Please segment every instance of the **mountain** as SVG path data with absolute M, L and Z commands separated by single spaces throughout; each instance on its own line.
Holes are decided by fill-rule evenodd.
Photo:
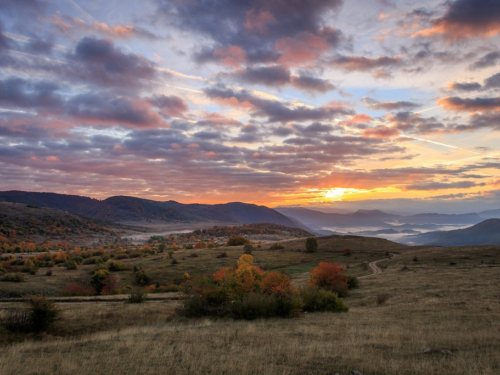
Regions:
M 485 219 L 496 218 L 500 218 L 500 209 L 496 209 L 494 210 L 488 210 L 480 212 L 478 214 L 481 218 Z
M 28 205 L 18 203 L 0 202 L 0 237 L 10 239 L 29 240 L 38 243 L 46 240 L 57 241 L 62 241 L 74 243 L 84 243 L 95 240 L 99 240 L 105 243 L 111 243 L 119 239 L 118 235 L 110 229 L 95 220 L 86 218 L 61 210 L 53 208 L 38 207 L 32 204 Z
M 296 219 L 308 226 L 312 228 L 323 228 L 330 229 L 335 227 L 340 228 L 350 228 L 355 227 L 359 228 L 368 227 L 374 228 L 401 229 L 413 229 L 419 226 L 426 226 L 430 228 L 437 225 L 453 225 L 476 224 L 483 220 L 478 214 L 473 213 L 453 215 L 433 213 L 427 213 L 415 215 L 405 216 L 387 213 L 379 210 L 359 210 L 353 213 L 344 214 L 328 213 L 302 208 L 289 208 L 281 207 L 276 210 L 285 215 Z
M 120 223 L 155 222 L 182 222 L 186 223 L 205 222 L 217 222 L 250 224 L 257 223 L 271 223 L 309 230 L 303 224 L 276 211 L 267 207 L 237 202 L 213 205 L 201 204 L 183 204 L 173 201 L 162 202 L 126 196 L 114 196 L 101 201 L 96 199 L 74 195 L 68 195 L 52 193 L 43 193 L 16 191 L 5 191 L 0 193 L 0 201 L 14 202 L 66 210 L 69 212 L 110 222 Z
M 463 229 L 448 231 L 438 231 L 425 233 L 414 236 L 408 236 L 404 238 L 414 244 L 419 244 L 443 246 L 457 246 L 480 245 L 500 245 L 500 219 L 489 219 L 470 227 Z

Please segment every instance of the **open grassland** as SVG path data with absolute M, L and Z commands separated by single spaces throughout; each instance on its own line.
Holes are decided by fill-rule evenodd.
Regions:
M 290 240 L 281 242 L 284 246 L 284 250 L 271 250 L 272 243 L 263 244 L 261 248 L 256 248 L 252 253 L 255 264 L 266 270 L 278 270 L 291 275 L 296 285 L 304 285 L 307 281 L 309 271 L 321 261 L 338 262 L 348 267 L 347 273 L 357 275 L 370 274 L 367 262 L 384 257 L 387 252 L 396 253 L 407 251 L 408 247 L 382 239 L 369 238 L 352 236 L 330 236 L 318 238 L 319 248 L 315 253 L 305 253 L 305 239 Z M 116 273 L 121 287 L 135 284 L 135 277 L 133 271 L 134 266 L 142 268 L 151 279 L 151 283 L 165 284 L 170 283 L 174 280 L 182 280 L 183 275 L 187 273 L 191 276 L 199 274 L 212 274 L 221 267 L 234 266 L 237 260 L 243 253 L 243 246 L 225 247 L 187 250 L 187 249 L 176 250 L 172 255 L 178 263 L 173 265 L 168 253 L 150 254 L 146 252 L 140 252 L 138 257 L 118 260 L 126 265 L 127 269 Z M 70 270 L 62 263 L 51 268 L 52 276 L 46 276 L 46 268 L 40 268 L 36 275 L 25 274 L 25 281 L 17 283 L 0 282 L 0 289 L 3 294 L 21 296 L 25 294 L 34 294 L 41 293 L 51 295 L 58 295 L 68 283 L 80 283 L 90 285 L 91 272 L 96 268 L 95 264 L 82 264 L 76 269 Z M 352 249 L 352 255 L 347 257 L 342 255 L 345 248 Z M 228 257 L 220 258 L 216 257 L 224 251 Z
M 189 320 L 174 317 L 174 310 L 179 302 L 171 301 L 130 305 L 119 302 L 59 304 L 63 315 L 52 331 L 40 339 L 10 344 L 0 350 L 0 374 L 159 374 L 336 374 L 349 374 L 354 368 L 364 374 L 394 375 L 407 374 L 499 374 L 500 368 L 500 247 L 484 246 L 461 248 L 409 248 L 392 258 L 378 263 L 384 273 L 362 279 L 360 288 L 353 291 L 346 301 L 351 311 L 341 314 L 315 313 L 294 319 L 273 319 L 265 321 Z M 266 257 L 267 264 L 279 267 L 284 260 L 280 258 Z M 314 259 L 329 256 L 321 252 L 321 243 L 319 253 L 300 255 Z M 0 305 L 1 313 L 15 305 L 10 303 Z M 385 303 L 376 303 L 379 296 L 384 296 Z M 430 354 L 423 354 L 426 348 L 431 349 Z

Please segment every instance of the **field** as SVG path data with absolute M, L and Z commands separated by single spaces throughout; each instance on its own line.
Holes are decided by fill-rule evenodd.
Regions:
M 360 279 L 361 286 L 346 299 L 351 311 L 340 314 L 318 313 L 304 314 L 301 318 L 251 321 L 213 320 L 188 320 L 174 316 L 177 301 L 153 301 L 137 305 L 114 302 L 60 303 L 61 319 L 50 333 L 40 339 L 20 342 L 17 336 L 10 336 L 11 344 L 4 337 L 0 360 L 0 373 L 5 374 L 102 374 L 109 373 L 154 374 L 165 372 L 172 374 L 349 374 L 353 369 L 365 374 L 498 374 L 500 370 L 500 309 L 499 272 L 500 250 L 498 246 L 451 248 L 400 247 L 387 241 L 377 243 L 370 239 L 343 238 L 354 251 L 352 257 L 344 257 L 337 251 L 346 246 L 339 238 L 331 237 L 320 241 L 320 251 L 311 254 L 295 251 L 301 246 L 299 241 L 290 241 L 284 251 L 261 250 L 254 253 L 256 261 L 260 259 L 264 266 L 281 268 L 290 271 L 296 283 L 303 283 L 307 274 L 301 273 L 301 258 L 308 258 L 312 264 L 322 259 L 347 261 L 358 274 L 370 274 L 356 263 L 384 257 L 386 251 L 399 254 L 379 263 L 384 273 Z M 202 266 L 204 272 L 221 265 L 209 256 L 211 250 L 197 258 L 186 258 L 185 267 Z M 232 263 L 242 251 L 232 248 L 223 262 Z M 1 307 L 3 314 L 18 303 L 2 303 Z M 181 273 L 182 261 L 176 267 L 166 266 L 164 270 L 175 269 Z M 149 264 L 148 258 L 143 258 L 144 265 Z

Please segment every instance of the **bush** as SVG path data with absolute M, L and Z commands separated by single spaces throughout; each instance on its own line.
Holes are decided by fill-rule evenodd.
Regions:
M 91 296 L 95 294 L 95 290 L 91 287 L 83 284 L 75 283 L 68 283 L 65 287 L 63 291 L 62 290 L 61 295 L 66 296 Z
M 45 276 L 52 276 L 53 274 L 52 269 L 51 271 L 50 269 L 46 271 Z
M 285 246 L 283 244 L 279 243 L 273 243 L 275 244 L 271 245 L 270 250 L 281 250 L 285 249 Z
M 256 249 L 250 244 L 245 244 L 243 248 L 245 254 L 252 254 L 252 252 Z
M 19 272 L 17 273 L 9 273 L 3 276 L 1 280 L 7 282 L 23 282 L 25 278 L 24 274 Z
M 43 296 L 34 296 L 29 300 L 30 308 L 30 316 L 31 330 L 36 333 L 42 332 L 46 332 L 55 321 L 57 317 L 59 312 L 57 308 L 52 301 Z
M 121 271 L 126 270 L 127 267 L 126 267 L 125 263 L 117 261 L 109 260 L 108 260 L 106 264 L 108 269 L 113 272 L 117 272 Z
M 344 273 L 344 268 L 340 264 L 336 263 L 320 262 L 319 266 L 311 270 L 308 286 L 312 286 L 332 291 L 337 293 L 341 298 L 347 294 L 348 286 L 348 279 Z
M 216 258 L 226 258 L 228 256 L 226 252 L 222 252 L 217 255 L 216 254 Z
M 128 298 L 128 302 L 131 303 L 144 303 L 147 297 L 147 293 L 144 288 L 142 288 L 136 287 L 131 290 Z
M 76 270 L 78 268 L 77 263 L 73 260 L 67 260 L 65 264 L 66 268 L 69 270 Z
M 238 246 L 247 244 L 249 241 L 245 238 L 242 236 L 231 236 L 227 241 L 227 246 Z
M 313 287 L 309 287 L 300 290 L 300 295 L 302 299 L 304 306 L 304 310 L 309 312 L 318 311 L 343 312 L 348 311 L 348 308 L 344 304 L 342 299 L 338 297 L 336 293 L 326 290 Z
M 107 276 L 111 274 L 110 273 L 109 271 L 105 269 L 99 269 L 95 271 L 91 277 L 91 285 L 94 287 L 96 294 L 101 294 L 102 290 L 104 286 L 104 281 Z
M 31 324 L 30 323 L 30 312 L 26 309 L 18 308 L 10 311 L 6 317 L 2 321 L 2 325 L 8 330 L 12 332 L 29 332 Z
M 347 282 L 348 284 L 348 289 L 355 289 L 359 288 L 359 280 L 356 276 L 352 275 L 350 275 L 346 278 L 348 278 Z
M 343 255 L 346 256 L 350 256 L 352 252 L 351 249 L 347 248 L 346 247 L 343 251 Z
M 196 252 L 192 252 L 192 254 L 191 252 L 189 256 L 188 254 L 188 257 L 193 258 L 198 257 L 198 254 Z
M 172 265 L 175 265 L 179 263 L 177 259 L 173 258 L 171 262 Z
M 300 313 L 302 306 L 301 299 L 294 295 L 286 296 L 278 296 L 265 294 L 251 293 L 242 298 L 233 302 L 231 305 L 231 314 L 236 319 L 243 319 L 250 320 L 262 318 L 281 317 L 290 317 L 295 316 Z
M 105 295 L 109 295 L 116 291 L 118 288 L 119 280 L 117 276 L 112 274 L 110 274 L 105 277 L 102 283 L 103 285 L 101 293 Z
M 306 251 L 310 253 L 314 252 L 318 250 L 318 243 L 316 239 L 311 237 L 306 239 Z
M 389 298 L 389 295 L 387 294 L 379 294 L 381 295 L 377 295 L 376 300 L 378 305 L 381 305 L 386 303 Z
M 146 273 L 143 269 L 139 268 L 135 273 L 135 275 L 136 283 L 140 285 L 149 285 L 151 281 L 151 279 Z

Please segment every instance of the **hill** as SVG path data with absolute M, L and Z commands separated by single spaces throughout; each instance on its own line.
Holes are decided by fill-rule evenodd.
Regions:
M 438 231 L 425 233 L 414 236 L 409 236 L 405 238 L 416 244 L 421 244 L 443 246 L 458 246 L 481 245 L 500 245 L 500 219 L 489 219 L 465 229 L 446 231 Z
M 220 222 L 240 224 L 270 223 L 305 229 L 307 230 L 301 223 L 267 207 L 237 202 L 213 205 L 201 204 L 183 204 L 173 201 L 162 202 L 126 196 L 114 196 L 101 201 L 96 199 L 74 195 L 17 191 L 5 191 L 0 193 L 0 201 L 14 202 L 67 210 L 72 213 L 115 223 L 162 222 L 172 223 L 177 222 L 191 223 L 202 222 Z
M 369 227 L 401 229 L 401 225 L 406 225 L 405 229 L 412 229 L 417 226 L 426 225 L 452 225 L 477 224 L 483 220 L 477 213 L 455 214 L 426 213 L 406 216 L 388 213 L 378 210 L 359 210 L 353 213 L 342 214 L 340 213 L 328 213 L 302 208 L 285 208 L 281 207 L 276 209 L 283 214 L 296 219 L 308 226 L 315 229 L 336 227 L 340 228 L 359 227 Z
M 38 207 L 34 205 L 27 205 L 16 203 L 0 202 L 0 236 L 6 239 L 10 242 L 17 240 L 30 240 L 31 242 L 38 243 L 48 240 L 53 240 L 70 242 L 75 243 L 86 243 L 96 240 L 101 240 L 105 242 L 113 242 L 119 238 L 117 234 L 110 229 L 95 221 L 59 209 Z

